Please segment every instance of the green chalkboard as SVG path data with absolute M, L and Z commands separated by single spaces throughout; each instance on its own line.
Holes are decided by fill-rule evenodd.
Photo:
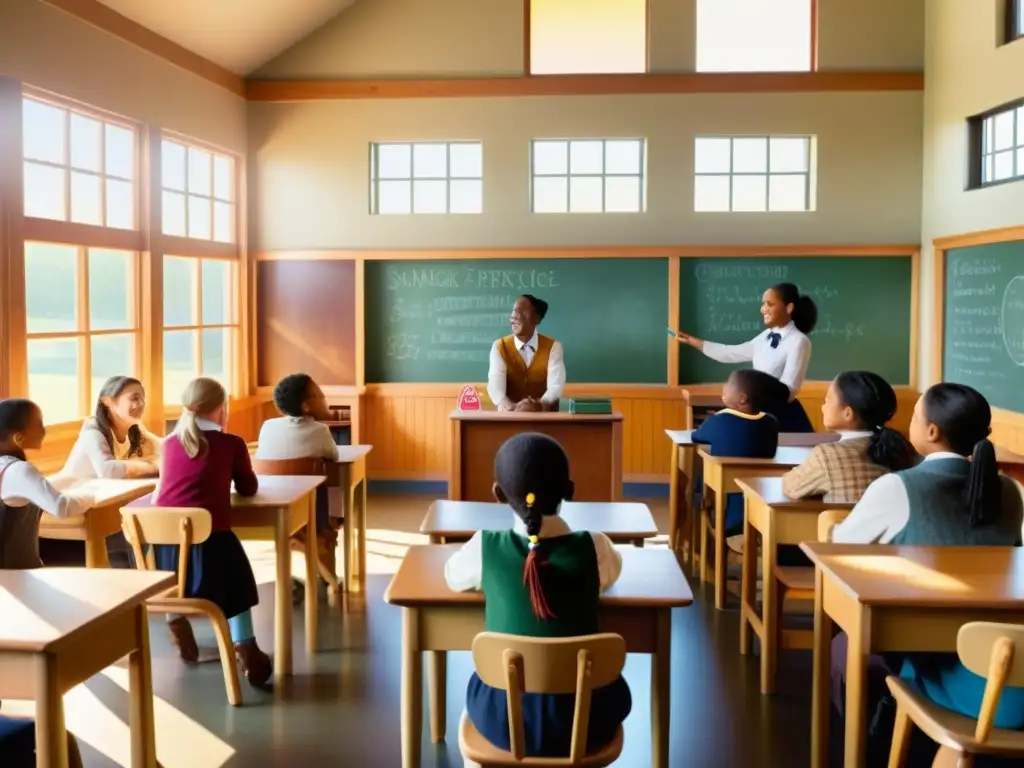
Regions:
M 668 260 L 663 258 L 523 258 L 512 260 L 483 259 L 414 261 L 367 261 L 365 274 L 366 378 L 367 382 L 486 382 L 489 354 L 493 342 L 508 333 L 511 307 L 518 295 L 530 292 L 551 305 L 540 331 L 562 343 L 569 382 L 584 383 L 665 383 L 667 366 Z
M 871 370 L 886 378 L 893 385 L 909 385 L 912 264 L 911 256 L 828 256 L 717 258 L 684 258 L 680 265 L 680 329 L 700 338 L 732 345 L 750 340 L 765 330 L 759 310 L 764 290 L 777 282 L 792 282 L 816 301 L 819 312 L 818 324 L 811 336 L 813 351 L 807 376 L 808 380 L 830 380 L 843 370 Z M 679 380 L 681 384 L 722 382 L 733 367 L 719 363 L 684 345 L 679 352 Z
M 1024 240 L 948 250 L 945 256 L 945 272 L 943 360 L 943 379 L 976 387 L 994 406 L 1024 412 Z

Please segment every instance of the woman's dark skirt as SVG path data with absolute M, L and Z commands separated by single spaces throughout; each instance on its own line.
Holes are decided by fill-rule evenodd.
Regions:
M 522 705 L 526 755 L 534 757 L 565 757 L 570 751 L 575 702 L 575 694 L 545 694 L 525 693 L 522 698 Z M 475 672 L 469 681 L 466 699 L 467 714 L 480 734 L 499 749 L 510 750 L 506 692 L 485 685 Z M 615 682 L 592 692 L 587 751 L 592 752 L 605 746 L 613 740 L 619 727 L 631 710 L 631 693 L 625 680 L 620 676 Z
M 0 765 L 12 768 L 30 768 L 36 766 L 35 745 L 35 724 L 32 719 L 20 718 L 13 718 L 0 716 Z
M 187 596 L 209 600 L 217 605 L 228 619 L 245 612 L 258 604 L 258 593 L 251 565 L 241 543 L 233 531 L 214 531 L 207 540 L 190 548 L 186 585 Z M 173 545 L 156 545 L 154 549 L 155 565 L 160 570 L 177 571 L 180 546 Z
M 815 431 L 813 426 L 798 398 L 791 401 L 776 415 L 780 423 L 780 432 L 787 433 L 810 433 Z

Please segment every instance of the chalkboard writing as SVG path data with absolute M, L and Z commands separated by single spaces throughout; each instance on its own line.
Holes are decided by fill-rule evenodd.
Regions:
M 486 380 L 492 343 L 508 333 L 512 304 L 521 293 L 532 293 L 550 303 L 550 310 L 539 331 L 562 343 L 569 382 L 664 383 L 666 378 L 667 259 L 554 259 L 530 258 L 513 260 L 367 261 L 365 280 L 367 382 L 482 382 Z
M 765 330 L 760 311 L 763 292 L 777 282 L 794 282 L 818 304 L 819 320 L 811 336 L 813 348 L 807 379 L 828 381 L 843 370 L 862 369 L 878 372 L 893 384 L 909 384 L 911 272 L 910 256 L 814 256 L 810 257 L 778 257 L 682 259 L 680 273 L 680 329 L 702 339 L 728 344 L 747 342 Z M 722 365 L 685 346 L 679 354 L 680 384 L 721 382 L 733 366 Z
M 1024 272 L 1024 240 L 948 250 L 945 257 L 946 280 L 943 352 L 943 379 L 975 386 L 995 406 L 1024 412 Z

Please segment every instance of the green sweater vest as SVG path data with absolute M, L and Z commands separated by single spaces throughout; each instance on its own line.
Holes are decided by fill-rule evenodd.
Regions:
M 968 461 L 952 458 L 926 461 L 911 469 L 898 473 L 907 492 L 910 512 L 907 524 L 891 541 L 895 545 L 938 546 L 1020 546 L 1024 513 L 1021 496 L 1013 480 L 1002 475 L 1001 514 L 995 519 L 982 526 L 972 528 L 962 499 L 970 467 Z
M 534 637 L 567 637 L 591 634 L 598 632 L 598 609 L 600 582 L 596 553 L 590 533 L 584 531 L 540 540 L 538 554 L 543 557 L 540 567 L 540 577 L 545 597 L 554 617 L 543 621 L 534 614 L 523 573 L 529 546 L 527 538 L 511 530 L 482 532 L 482 590 L 485 595 L 485 627 L 487 631 Z

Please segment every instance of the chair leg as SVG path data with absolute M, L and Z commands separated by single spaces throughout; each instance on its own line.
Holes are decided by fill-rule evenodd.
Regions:
M 904 707 L 897 706 L 897 710 L 888 765 L 891 768 L 902 768 L 906 762 L 912 733 L 913 724 Z
M 236 658 L 228 624 L 222 613 L 208 613 L 217 640 L 228 700 L 232 706 L 242 706 L 242 697 Z
M 946 747 L 941 747 L 936 755 L 932 764 L 932 768 L 971 768 L 973 765 L 973 755 L 967 753 L 963 753 Z
M 701 553 L 700 564 L 700 584 L 708 583 L 708 571 L 709 559 L 708 536 L 709 520 L 707 506 L 702 504 L 700 516 L 700 549 Z

